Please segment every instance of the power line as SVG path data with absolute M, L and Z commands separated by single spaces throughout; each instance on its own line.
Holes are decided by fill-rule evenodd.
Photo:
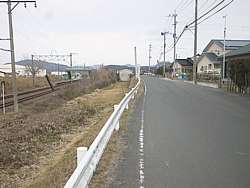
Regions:
M 199 24 L 196 25 L 198 25 L 215 15 L 224 9 L 231 4 L 234 0 L 231 0 L 231 1 L 221 8 L 201 21 L 197 23 Z M 186 30 L 189 29 L 194 28 L 189 26 L 191 26 L 191 25 L 195 23 L 195 21 L 191 22 L 191 23 L 186 25 L 183 29 L 181 33 L 178 37 L 175 44 L 176 45 Z M 223 3 L 226 0 L 223 0 L 220 2 L 207 12 L 198 18 L 197 21 L 201 19 L 207 15 Z M 167 53 L 173 49 L 174 48 L 174 44 L 165 52 Z
M 201 7 L 199 11 L 200 13 L 201 14 L 202 14 L 206 12 L 207 11 L 216 4 L 218 0 L 214 0 L 211 4 L 209 4 L 207 8 L 205 8 L 202 12 L 201 9 L 202 9 Z
M 176 7 L 175 10 L 179 9 L 180 6 L 183 5 L 182 2 L 185 0 L 180 0 L 180 1 Z M 185 1 L 184 5 L 186 2 L 187 1 L 189 0 L 187 0 Z
M 195 19 L 194 21 L 187 25 L 187 27 L 188 27 L 194 24 L 196 21 L 198 21 L 207 15 L 219 6 L 224 2 L 226 1 L 224 0 L 223 0 L 220 2 L 208 11 L 198 18 L 196 19 L 198 20 Z
M 200 11 L 204 8 L 202 7 L 206 7 L 205 6 L 208 2 L 208 0 L 204 0 L 206 1 L 202 4 L 201 5 L 199 8 L 198 6 L 198 10 Z
M 186 9 L 192 4 L 193 0 L 186 0 L 179 9 L 177 9 L 179 12 L 185 9 Z
M 224 9 L 232 3 L 233 3 L 234 0 L 231 0 L 230 2 L 215 12 L 201 21 L 198 23 L 198 25 L 202 23 L 210 18 Z

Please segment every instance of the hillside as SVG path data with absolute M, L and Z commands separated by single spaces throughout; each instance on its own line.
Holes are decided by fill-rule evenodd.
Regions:
M 58 66 L 60 71 L 65 71 L 68 67 L 69 69 L 69 66 L 61 64 L 58 65 L 57 63 L 53 63 L 44 61 L 40 61 L 42 65 L 43 69 L 46 69 L 47 73 L 54 72 L 58 71 Z M 26 59 L 28 60 L 24 60 L 18 61 L 15 63 L 18 65 L 24 65 L 22 66 L 30 65 L 32 64 L 32 60 Z

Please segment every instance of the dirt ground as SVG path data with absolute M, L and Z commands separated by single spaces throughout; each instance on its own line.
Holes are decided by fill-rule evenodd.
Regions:
M 53 104 L 62 103 L 52 107 L 42 100 L 38 101 L 26 108 L 23 108 L 23 112 L 17 115 L 13 114 L 9 114 L 6 116 L 0 116 L 0 182 L 1 188 L 18 187 L 34 187 L 39 188 L 46 187 L 63 187 L 63 186 L 72 173 L 76 165 L 76 148 L 80 146 L 89 146 L 92 142 L 113 110 L 113 105 L 119 103 L 125 93 L 129 88 L 129 83 L 125 82 L 119 82 L 103 89 L 97 89 L 92 93 L 79 96 L 67 102 L 59 100 L 57 96 L 51 97 L 50 102 L 54 101 Z
M 123 114 L 121 119 L 120 120 L 120 129 L 118 132 L 114 132 L 102 157 L 99 163 L 96 171 L 90 183 L 89 188 L 105 188 L 112 187 L 111 185 L 114 180 L 116 175 L 115 172 L 118 167 L 119 160 L 123 157 L 123 153 L 126 149 L 128 146 L 128 141 L 123 139 L 127 133 L 128 135 L 128 127 L 126 126 L 129 115 L 133 113 L 135 107 L 136 101 L 144 92 L 144 89 L 142 83 L 139 90 L 139 91 L 134 100 L 131 101 L 129 107 L 130 105 L 129 110 L 126 110 Z M 136 80 L 134 80 L 129 84 L 134 86 L 136 84 Z

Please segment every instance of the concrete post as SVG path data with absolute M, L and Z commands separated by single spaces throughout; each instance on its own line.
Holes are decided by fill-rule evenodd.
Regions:
M 78 147 L 77 150 L 77 165 L 78 167 L 80 163 L 84 157 L 87 152 L 88 148 L 86 147 Z
M 115 127 L 115 130 L 118 131 L 120 127 L 119 124 L 119 119 Z M 117 109 L 119 105 L 114 105 L 114 110 L 116 110 Z
M 129 105 L 127 104 L 125 108 L 126 109 L 128 110 L 129 109 Z M 127 96 L 128 94 L 129 93 L 124 94 Z
M 132 99 L 136 98 L 134 97 L 136 96 L 132 95 Z

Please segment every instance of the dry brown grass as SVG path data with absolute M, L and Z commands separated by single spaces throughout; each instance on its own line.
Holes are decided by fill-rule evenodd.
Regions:
M 114 132 L 102 157 L 98 165 L 98 167 L 93 178 L 92 179 L 89 188 L 107 188 L 112 183 L 114 174 L 113 174 L 116 167 L 117 167 L 118 163 L 123 151 L 126 147 L 124 141 L 122 141 L 122 137 L 126 133 L 128 129 L 126 125 L 127 119 L 129 114 L 133 113 L 133 112 L 135 105 L 135 101 L 143 94 L 144 90 L 141 84 L 139 91 L 139 92 L 135 99 L 130 102 L 130 108 L 124 112 L 121 119 L 120 120 L 120 129 L 118 132 Z M 137 82 L 134 77 L 131 79 L 129 87 L 130 88 L 134 87 Z
M 10 114 L 5 117 L 0 116 L 1 125 L 0 130 L 0 181 L 2 187 L 62 187 L 75 167 L 76 161 L 76 147 L 81 146 L 89 146 L 103 125 L 107 117 L 113 110 L 112 108 L 114 104 L 118 103 L 123 96 L 128 87 L 127 83 L 118 83 L 103 89 L 98 89 L 90 94 L 81 96 L 75 99 L 70 101 L 58 108 L 30 115 L 24 114 L 18 115 Z
M 45 86 L 49 86 L 47 81 L 45 77 L 36 77 L 35 82 L 35 87 L 33 86 L 33 82 L 32 77 L 24 77 L 18 76 L 16 82 L 17 80 L 17 88 L 18 92 L 19 92 L 32 89 L 35 88 L 43 87 Z M 0 80 L 4 80 L 5 81 L 6 93 L 7 94 L 11 94 L 12 90 L 12 82 L 11 77 L 3 77 L 5 78 L 0 77 Z M 52 82 L 59 81 L 59 79 L 55 76 L 50 76 L 50 78 Z

